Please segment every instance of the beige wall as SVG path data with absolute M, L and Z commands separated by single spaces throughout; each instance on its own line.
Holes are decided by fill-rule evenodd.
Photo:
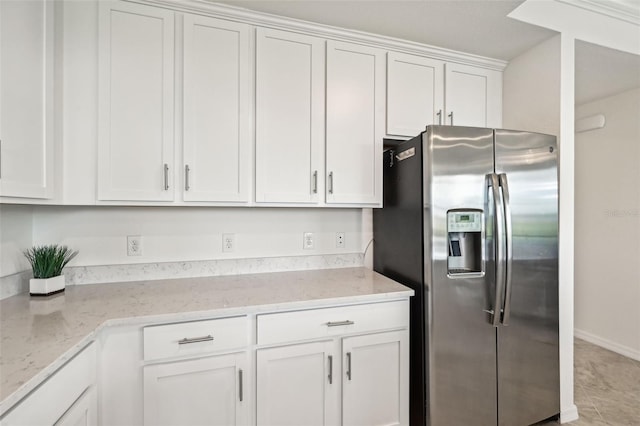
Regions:
M 576 335 L 616 351 L 640 360 L 640 120 L 640 88 L 576 107 L 576 120 L 602 113 L 607 120 L 604 128 L 576 134 L 575 149 L 576 153 L 575 236 L 575 321 Z

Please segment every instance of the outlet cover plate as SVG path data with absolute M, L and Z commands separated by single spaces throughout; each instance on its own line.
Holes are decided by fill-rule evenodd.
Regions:
M 233 252 L 235 247 L 235 234 L 229 233 L 227 234 L 223 234 L 222 239 L 223 246 L 222 251 L 225 252 Z
M 314 242 L 313 233 L 309 232 L 305 232 L 303 235 L 303 249 L 313 249 L 314 247 Z
M 345 248 L 346 243 L 345 238 L 345 233 L 343 232 L 337 232 L 336 235 L 336 248 Z
M 142 256 L 142 236 L 127 236 L 127 256 Z

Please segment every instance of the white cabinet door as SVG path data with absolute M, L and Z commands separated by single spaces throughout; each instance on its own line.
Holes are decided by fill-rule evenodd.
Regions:
M 344 338 L 342 346 L 343 356 L 343 426 L 371 425 L 408 425 L 408 369 L 408 331 L 397 331 Z
M 144 424 L 148 426 L 175 425 L 185 426 L 194 425 L 214 425 L 227 426 L 248 424 L 249 394 L 246 384 L 248 378 L 245 352 L 191 360 L 144 366 Z
M 428 58 L 392 52 L 388 52 L 387 57 L 387 87 L 386 132 L 390 135 L 413 137 L 424 131 L 427 125 L 443 123 L 444 91 L 444 62 Z
M 249 54 L 249 25 L 242 24 L 195 15 L 184 15 L 184 72 L 183 77 L 184 133 L 184 200 L 193 201 L 247 202 L 249 194 L 250 141 Z
M 174 12 L 127 2 L 100 1 L 99 30 L 99 168 L 98 199 L 104 200 L 173 201 L 173 185 L 171 177 L 173 173 L 174 31 Z
M 355 204 L 380 205 L 382 192 L 382 140 L 384 131 L 385 69 L 383 51 L 373 48 L 353 44 L 328 41 L 327 45 L 326 108 L 326 174 L 327 178 L 326 202 L 330 204 Z
M 340 377 L 338 361 L 334 355 L 334 341 L 326 341 L 257 350 L 257 426 L 317 426 L 338 424 L 338 413 Z
M 452 63 L 447 63 L 445 67 L 445 94 L 446 124 L 475 127 L 501 127 L 502 93 L 502 73 L 496 71 Z
M 63 416 L 55 424 L 55 426 L 93 426 L 97 425 L 97 397 L 96 388 L 93 386 L 86 390 Z
M 257 28 L 256 44 L 256 202 L 279 202 L 318 203 L 323 170 L 322 150 L 324 142 L 324 41 L 318 38 L 280 31 Z
M 31 1 L 0 1 L 0 196 L 36 198 L 51 198 L 53 194 L 53 26 L 53 2 L 44 0 Z

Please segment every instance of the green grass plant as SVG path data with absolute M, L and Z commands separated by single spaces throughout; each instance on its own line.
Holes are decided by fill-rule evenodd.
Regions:
M 35 246 L 23 252 L 30 263 L 32 268 L 34 278 L 41 279 L 51 278 L 61 275 L 63 269 L 78 253 L 78 251 L 74 251 L 66 246 L 50 245 L 43 246 Z

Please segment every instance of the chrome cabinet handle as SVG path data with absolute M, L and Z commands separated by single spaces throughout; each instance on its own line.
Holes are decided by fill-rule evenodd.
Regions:
M 317 180 L 318 174 L 317 170 L 315 171 L 314 171 L 312 179 L 312 191 L 315 195 L 317 192 Z
M 438 125 L 442 125 L 442 109 L 440 109 L 437 113 L 436 115 L 438 116 Z
M 204 336 L 192 338 L 184 338 L 178 341 L 179 346 L 180 345 L 196 343 L 204 342 L 209 341 L 213 341 L 214 339 L 215 338 L 211 335 L 206 335 L 208 336 Z
M 333 194 L 333 172 L 330 172 L 328 176 L 329 180 L 329 188 L 328 190 L 329 194 Z
M 454 122 L 453 118 L 453 114 L 454 114 L 452 110 L 448 115 L 448 116 L 450 119 L 450 125 L 452 125 L 453 127 Z
M 164 190 L 168 190 L 169 188 L 169 182 L 168 175 L 169 167 L 167 163 L 165 163 L 164 166 Z
M 510 308 L 512 285 L 512 261 L 513 257 L 512 248 L 512 229 L 510 205 L 508 182 L 507 175 L 503 173 L 499 175 L 499 181 L 502 191 L 504 214 L 504 235 L 506 244 L 505 245 L 505 257 L 506 261 L 505 270 L 505 290 L 502 319 L 501 321 L 503 325 L 508 325 L 510 314 Z
M 354 322 L 350 320 L 346 320 L 344 321 L 332 322 L 328 322 L 327 321 L 326 326 L 331 327 L 344 326 L 349 325 L 353 325 L 354 323 Z
M 333 357 L 334 356 L 330 355 L 328 357 L 329 370 L 328 379 L 329 384 L 332 384 L 333 372 Z
M 189 177 L 190 173 L 190 169 L 189 165 L 185 165 L 185 191 L 189 191 L 190 187 Z
M 239 401 L 242 402 L 243 400 L 243 370 L 241 369 L 240 368 L 238 372 L 239 388 Z
M 346 374 L 349 381 L 351 380 L 351 352 L 347 352 L 346 354 L 347 362 L 347 369 Z

